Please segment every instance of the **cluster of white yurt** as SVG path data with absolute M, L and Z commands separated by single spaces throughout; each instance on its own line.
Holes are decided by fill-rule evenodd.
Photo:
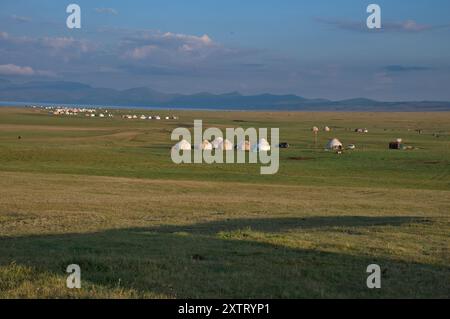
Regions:
M 151 115 L 147 116 L 143 114 L 139 116 L 135 114 L 134 115 L 130 114 L 126 114 L 122 115 L 123 120 L 124 119 L 132 119 L 151 120 L 161 120 L 162 118 L 162 117 L 158 115 L 154 116 Z M 163 117 L 165 120 L 169 120 L 172 119 L 176 120 L 179 118 L 176 116 L 167 116 Z M 109 112 L 107 111 L 107 109 L 105 113 Z
M 227 139 L 223 139 L 222 137 L 216 137 L 211 143 L 206 139 L 202 141 L 202 143 L 195 145 L 194 149 L 199 150 L 213 150 L 213 149 L 225 151 L 233 151 L 234 147 L 233 143 Z M 239 151 L 250 151 L 254 152 L 267 151 L 271 151 L 271 146 L 265 138 L 261 138 L 258 143 L 253 145 L 247 140 L 241 142 L 235 147 Z M 172 150 L 178 151 L 183 150 L 191 150 L 192 148 L 190 143 L 183 139 L 172 147 Z

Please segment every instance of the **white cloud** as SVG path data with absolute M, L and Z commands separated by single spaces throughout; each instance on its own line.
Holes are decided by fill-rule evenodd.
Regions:
M 105 14 L 118 15 L 118 11 L 116 9 L 112 8 L 95 8 L 95 11 L 98 13 Z
M 420 24 L 413 20 L 409 20 L 402 22 L 389 24 L 387 25 L 393 29 L 409 32 L 419 32 L 431 29 L 433 27 L 428 25 Z
M 31 18 L 23 16 L 13 15 L 11 15 L 10 18 L 15 21 L 20 22 L 31 22 Z
M 383 22 L 381 29 L 376 31 L 383 32 L 394 32 L 413 33 L 417 33 L 431 30 L 441 28 L 448 28 L 449 25 L 436 26 L 425 24 L 421 24 L 413 20 L 407 20 L 405 21 L 398 21 L 400 22 L 391 21 Z M 354 31 L 365 32 L 373 32 L 373 30 L 368 29 L 364 22 L 351 20 L 336 19 L 328 18 L 318 17 L 314 19 L 321 23 L 331 25 L 339 29 Z
M 145 32 L 138 35 L 125 38 L 122 44 L 125 49 L 125 56 L 130 58 L 139 60 L 153 56 L 158 53 L 169 55 L 175 55 L 178 53 L 195 53 L 204 56 L 216 50 L 225 49 L 216 43 L 206 34 L 199 36 L 168 32 L 164 33 L 158 32 Z
M 194 43 L 202 45 L 211 45 L 214 43 L 213 42 L 207 34 L 205 34 L 201 37 L 192 35 L 180 34 L 168 32 L 162 35 L 162 38 L 171 39 L 175 39 L 179 40 L 183 42 Z
M 27 52 L 31 50 L 33 51 L 35 55 L 41 53 L 45 55 L 58 56 L 58 55 L 66 59 L 86 53 L 94 51 L 98 48 L 98 45 L 90 41 L 83 39 L 77 39 L 70 37 L 45 37 L 37 38 L 26 36 L 12 36 L 5 32 L 0 31 L 0 44 L 4 50 L 12 52 Z
M 9 38 L 9 37 L 8 33 L 0 31 L 0 38 L 1 40 L 5 40 Z
M 89 51 L 93 49 L 93 45 L 88 42 L 84 40 L 76 40 L 70 37 L 55 37 L 51 38 L 49 37 L 45 37 L 41 39 L 40 38 L 39 43 L 46 47 L 56 50 L 64 50 L 69 48 L 78 50 L 84 53 Z
M 132 58 L 137 60 L 146 58 L 148 57 L 157 50 L 158 50 L 158 47 L 154 45 L 145 45 L 147 46 L 138 47 L 128 51 L 127 53 L 126 51 L 126 55 Z
M 3 75 L 14 75 L 27 76 L 34 75 L 35 71 L 31 67 L 27 66 L 20 66 L 12 64 L 3 64 L 5 65 L 0 65 L 0 74 Z
M 46 70 L 36 70 L 29 66 L 21 66 L 13 64 L 2 64 L 4 65 L 0 65 L 0 75 L 25 76 L 32 76 L 36 75 L 37 76 L 52 77 L 56 77 L 56 73 L 52 71 Z

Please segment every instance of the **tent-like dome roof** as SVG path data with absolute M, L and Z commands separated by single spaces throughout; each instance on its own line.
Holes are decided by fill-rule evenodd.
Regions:
M 212 144 L 209 141 L 205 139 L 204 141 L 203 139 L 203 142 L 197 145 L 196 146 L 195 148 L 199 150 L 212 150 L 213 148 Z
M 184 139 L 182 140 L 173 146 L 173 149 L 178 150 L 191 150 L 191 144 L 185 140 Z
M 343 145 L 337 138 L 333 138 L 327 143 L 326 148 L 331 150 L 341 148 L 343 147 Z
M 212 142 L 212 147 L 215 149 L 217 149 L 222 142 L 223 142 L 223 138 L 219 136 L 220 137 L 216 137 Z
M 250 151 L 251 147 L 251 143 L 248 141 L 244 141 L 240 143 L 237 146 L 237 150 L 242 151 Z
M 228 140 L 226 139 L 224 140 L 219 144 L 217 148 L 221 150 L 227 150 L 225 151 L 233 150 L 233 143 L 232 143 Z
M 270 146 L 270 145 L 265 138 L 261 138 L 257 144 L 253 146 L 252 151 L 256 152 L 257 151 L 269 151 L 271 149 Z

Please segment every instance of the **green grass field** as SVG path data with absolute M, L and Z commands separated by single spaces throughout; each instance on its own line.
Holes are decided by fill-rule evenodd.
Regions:
M 450 298 L 450 113 L 349 113 L 161 111 L 135 111 L 139 114 L 179 115 L 179 120 L 160 121 L 122 120 L 119 115 L 112 119 L 52 116 L 40 110 L 0 107 L 0 298 L 352 298 Z M 260 164 L 173 164 L 170 157 L 170 132 L 177 127 L 192 127 L 194 119 L 203 119 L 203 127 L 279 127 L 281 141 L 290 143 L 290 149 L 280 149 L 280 169 L 277 175 L 259 175 Z M 66 289 L 66 266 L 73 263 L 81 265 L 82 289 Z M 382 267 L 382 289 L 368 289 L 366 267 L 374 262 Z M 331 137 L 337 137 L 345 144 L 356 144 L 356 149 L 340 155 L 322 150 Z M 414 150 L 388 150 L 388 142 L 399 137 Z M 331 126 L 332 132 L 319 132 L 316 145 L 310 128 L 314 126 Z M 361 135 L 352 131 L 358 127 L 368 127 L 369 133 Z

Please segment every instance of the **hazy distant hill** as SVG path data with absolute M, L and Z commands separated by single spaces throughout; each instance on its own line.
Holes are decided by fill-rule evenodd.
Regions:
M 237 92 L 222 94 L 200 93 L 188 95 L 182 94 L 169 94 L 160 92 L 144 87 L 121 90 L 102 88 L 94 88 L 85 84 L 74 82 L 55 81 L 49 82 L 31 82 L 20 84 L 16 84 L 0 78 L 0 101 L 48 103 L 111 105 L 120 106 L 137 106 L 183 108 L 268 110 L 308 110 L 329 111 L 333 110 L 352 111 L 450 111 L 450 102 L 428 101 L 406 102 L 383 102 L 360 98 L 337 101 L 332 101 L 324 99 L 308 99 L 294 95 L 275 95 L 271 94 L 249 95 L 243 95 Z

